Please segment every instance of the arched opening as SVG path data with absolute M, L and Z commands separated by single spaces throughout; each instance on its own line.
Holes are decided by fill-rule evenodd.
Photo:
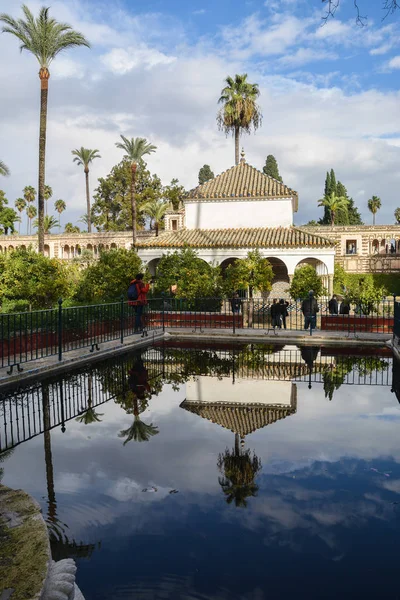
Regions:
M 371 253 L 374 254 L 378 254 L 379 252 L 379 241 L 376 239 L 374 239 L 371 244 Z
M 0 246 L 0 253 L 3 253 L 3 249 L 1 245 Z
M 50 249 L 48 245 L 46 243 L 44 246 L 44 256 L 49 257 L 50 257 Z
M 14 250 L 14 246 L 10 245 L 8 247 L 8 251 L 13 251 Z
M 20 249 L 25 250 L 26 250 L 26 246 L 25 245 L 21 245 L 20 248 Z
M 75 252 L 75 256 L 80 256 L 81 254 L 81 247 L 78 245 L 76 245 Z
M 65 245 L 63 249 L 63 258 L 68 259 L 70 258 L 70 249 L 69 245 Z
M 159 265 L 160 258 L 156 258 L 151 260 L 150 260 L 147 265 L 147 267 L 152 277 L 155 277 L 156 275 L 157 269 L 158 263 Z
M 315 258 L 310 257 L 308 258 L 303 259 L 296 265 L 296 269 L 301 266 L 305 264 L 308 264 L 312 266 L 316 269 L 317 274 L 320 276 L 324 276 L 328 275 L 328 269 L 325 263 L 320 260 Z
M 381 245 L 381 253 L 387 253 L 388 251 L 388 245 L 386 241 L 386 239 L 382 239 L 381 242 L 380 247 Z
M 111 249 L 117 249 L 117 244 L 115 243 L 111 243 Z
M 275 257 L 266 257 L 271 264 L 274 276 L 272 282 L 272 288 L 269 294 L 269 297 L 276 298 L 286 298 L 288 295 L 287 289 L 288 289 L 290 281 L 286 264 L 280 259 Z
M 238 259 L 239 258 L 234 257 L 230 257 L 221 262 L 220 266 L 222 274 L 224 274 L 228 266 L 235 263 Z
M 87 247 L 87 250 L 93 251 L 93 247 L 92 244 L 88 243 L 86 249 Z
M 389 251 L 392 255 L 396 253 L 397 245 L 396 246 L 396 241 L 393 237 L 390 241 L 389 246 Z

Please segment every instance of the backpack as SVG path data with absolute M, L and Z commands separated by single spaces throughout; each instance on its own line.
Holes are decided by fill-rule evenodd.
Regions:
M 128 300 L 131 301 L 137 301 L 139 296 L 139 292 L 138 287 L 136 282 L 132 282 L 129 287 L 127 292 Z

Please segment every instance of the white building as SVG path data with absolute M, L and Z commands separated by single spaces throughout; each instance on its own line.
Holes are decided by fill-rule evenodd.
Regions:
M 271 294 L 281 294 L 288 286 L 296 268 L 305 263 L 315 266 L 330 294 L 332 293 L 335 249 L 331 241 L 293 226 L 293 214 L 298 208 L 298 194 L 283 183 L 268 176 L 246 163 L 243 153 L 239 164 L 190 191 L 184 201 L 184 209 L 166 215 L 166 230 L 157 237 L 138 241 L 137 247 L 141 258 L 153 273 L 161 256 L 184 247 L 196 249 L 200 258 L 208 262 L 213 262 L 225 267 L 236 259 L 245 258 L 250 250 L 259 249 L 263 257 L 268 258 L 273 268 L 275 277 Z

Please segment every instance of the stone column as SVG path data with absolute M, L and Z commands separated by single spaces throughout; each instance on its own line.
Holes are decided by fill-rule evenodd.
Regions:
M 329 297 L 331 297 L 333 293 L 333 274 L 329 274 L 331 275 L 328 275 L 328 293 Z

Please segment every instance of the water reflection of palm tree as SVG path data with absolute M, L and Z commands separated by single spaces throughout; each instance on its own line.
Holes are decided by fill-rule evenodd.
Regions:
M 5 449 L 4 451 L 0 452 L 0 463 L 3 463 L 6 459 L 10 457 L 13 452 L 13 448 L 8 448 L 10 449 Z M 0 483 L 1 483 L 4 473 L 4 469 L 0 467 Z
M 228 504 L 234 502 L 236 507 L 247 507 L 247 497 L 253 497 L 257 495 L 258 487 L 254 479 L 261 469 L 261 460 L 253 453 L 249 450 L 240 447 L 239 440 L 239 435 L 235 433 L 235 447 L 231 451 L 226 449 L 224 453 L 220 454 L 217 465 L 223 476 L 218 478 L 220 484 Z M 241 443 L 244 445 L 244 438 Z
M 153 426 L 153 424 L 147 424 L 142 421 L 139 416 L 140 412 L 139 409 L 138 399 L 136 396 L 132 398 L 134 420 L 131 426 L 127 429 L 122 431 L 118 434 L 120 438 L 127 437 L 123 444 L 125 445 L 132 440 L 140 442 L 147 441 L 153 436 L 159 433 L 157 426 Z
M 93 377 L 90 372 L 88 375 L 88 393 L 87 410 L 82 414 L 76 418 L 76 422 L 84 423 L 85 425 L 90 424 L 96 422 L 101 422 L 100 417 L 104 415 L 104 413 L 97 413 L 95 409 L 92 406 L 93 401 L 92 394 L 93 381 Z

